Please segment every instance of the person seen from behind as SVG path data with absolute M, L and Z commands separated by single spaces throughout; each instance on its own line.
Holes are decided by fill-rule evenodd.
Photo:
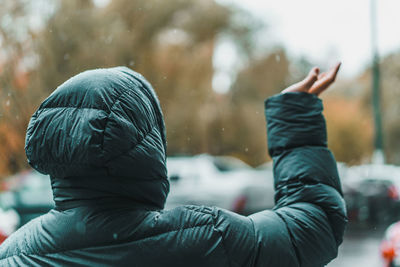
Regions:
M 166 137 L 163 116 L 158 99 L 150 83 L 141 75 L 125 67 L 89 70 L 72 77 L 61 85 L 44 101 L 33 115 L 27 129 L 25 149 L 29 164 L 38 171 L 50 176 L 55 207 L 46 214 L 31 221 L 12 234 L 0 247 L 0 266 L 138 266 L 142 267 L 161 266 L 216 266 L 323 267 L 336 257 L 342 240 L 347 220 L 340 182 L 334 157 L 327 147 L 327 138 L 322 101 L 318 98 L 335 80 L 340 64 L 336 64 L 330 71 L 319 74 L 319 68 L 313 68 L 306 78 L 265 101 L 268 138 L 268 149 L 274 164 L 275 208 L 244 216 L 216 207 L 184 206 L 169 210 L 163 209 L 169 190 L 166 165 Z

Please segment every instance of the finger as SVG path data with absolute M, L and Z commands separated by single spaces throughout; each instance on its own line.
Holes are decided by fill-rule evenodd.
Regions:
M 327 74 L 328 77 L 330 78 L 332 82 L 335 81 L 337 74 L 340 68 L 341 64 L 339 61 Z
M 304 88 L 302 88 L 308 91 L 316 81 L 317 81 L 319 72 L 319 68 L 315 67 L 313 68 L 312 68 L 307 76 L 301 83 Z
M 307 76 L 301 81 L 295 84 L 294 84 L 287 88 L 282 91 L 282 93 L 293 92 L 309 92 L 307 91 L 311 88 L 315 81 L 317 81 L 318 78 L 319 68 L 315 67 L 313 68 L 312 68 Z
M 318 80 L 319 80 L 325 77 L 327 73 L 325 72 L 322 73 L 318 75 Z
M 308 92 L 308 91 L 317 80 L 318 78 L 319 68 L 316 67 L 312 68 L 308 74 L 303 80 L 293 86 L 296 87 L 296 91 L 303 92 Z
M 320 94 L 328 88 L 335 80 L 338 72 L 340 68 L 341 63 L 337 63 L 332 69 L 325 73 L 323 73 L 321 74 L 321 78 L 316 81 L 313 85 L 309 92 L 310 93 L 318 95 Z

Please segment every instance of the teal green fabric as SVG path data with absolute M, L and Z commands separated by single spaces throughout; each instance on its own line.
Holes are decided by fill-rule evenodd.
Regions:
M 248 216 L 243 216 L 215 207 L 185 206 L 169 210 L 163 210 L 169 188 L 166 165 L 166 143 L 164 121 L 159 102 L 151 85 L 139 74 L 125 67 L 90 70 L 73 77 L 56 89 L 41 105 L 31 118 L 26 134 L 26 155 L 31 166 L 42 173 L 50 175 L 56 207 L 48 213 L 31 221 L 10 236 L 0 247 L 0 266 L 248 266 L 323 266 L 336 257 L 347 220 L 335 160 L 326 146 L 326 132 L 321 101 L 313 95 L 302 93 L 290 93 L 271 97 L 265 103 L 270 153 L 274 161 L 276 207 L 272 210 L 267 210 Z

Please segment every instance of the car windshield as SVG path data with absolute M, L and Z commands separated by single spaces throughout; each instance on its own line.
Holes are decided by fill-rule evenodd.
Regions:
M 219 171 L 223 172 L 239 170 L 244 169 L 248 169 L 251 167 L 239 159 L 232 157 L 226 157 L 218 156 L 220 157 L 215 157 L 213 158 L 213 162 L 215 166 Z

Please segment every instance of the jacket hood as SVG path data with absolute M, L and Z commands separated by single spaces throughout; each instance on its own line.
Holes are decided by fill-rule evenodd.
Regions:
M 156 209 L 163 208 L 169 189 L 166 166 L 166 141 L 164 121 L 159 102 L 153 89 L 143 76 L 125 67 L 88 70 L 69 79 L 60 86 L 44 101 L 33 115 L 27 129 L 25 148 L 29 164 L 41 173 L 50 175 L 56 207 L 61 209 L 93 203 L 99 204 L 103 203 L 137 203 Z

